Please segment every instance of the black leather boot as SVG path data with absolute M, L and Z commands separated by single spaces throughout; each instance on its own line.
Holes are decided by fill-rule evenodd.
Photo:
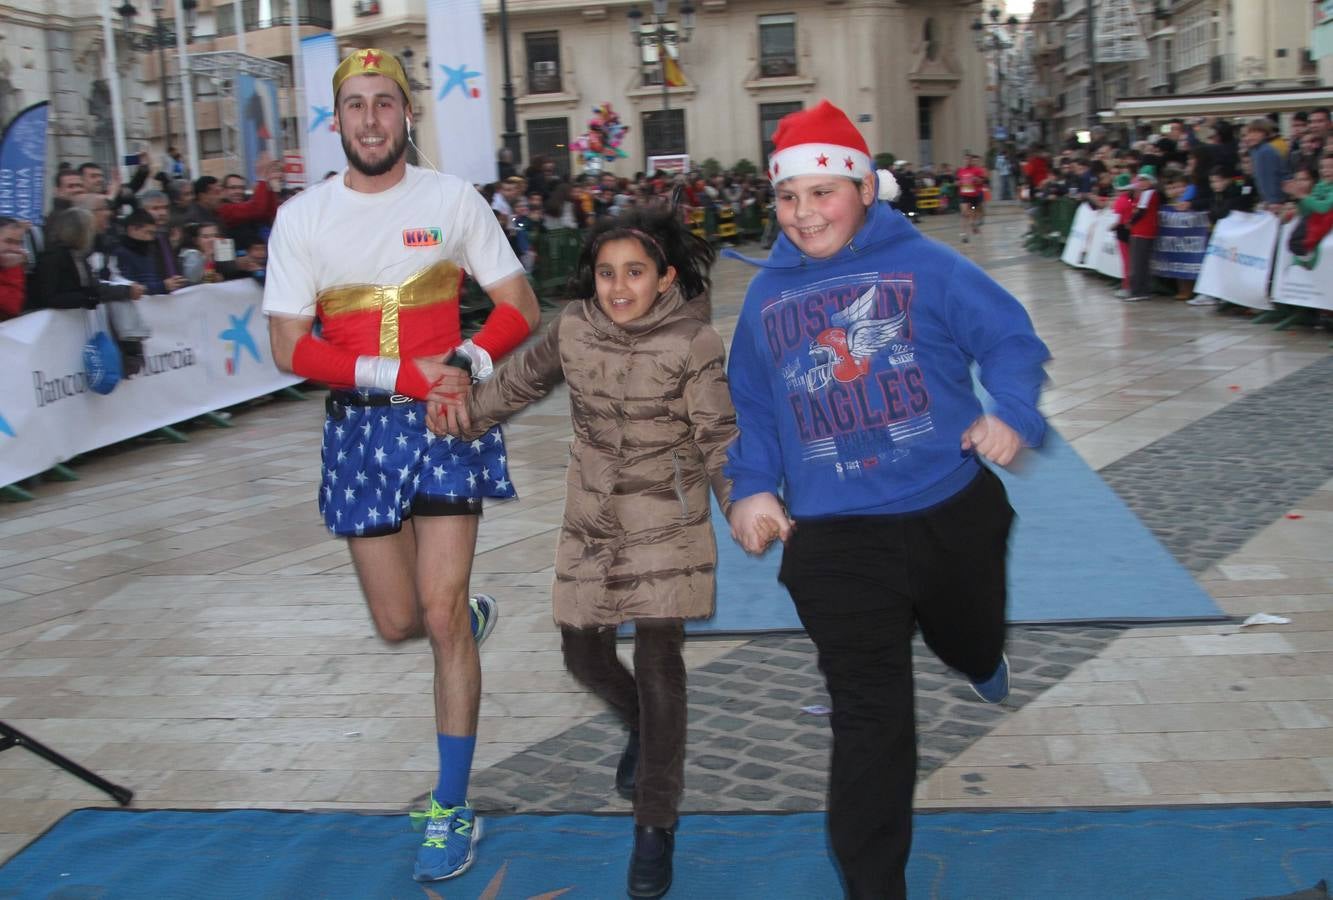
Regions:
M 615 788 L 618 794 L 626 799 L 632 800 L 635 792 L 636 777 L 639 755 L 639 732 L 631 729 L 628 740 L 617 767 L 615 778 Z
M 660 898 L 668 892 L 672 882 L 672 862 L 674 846 L 674 828 L 665 828 L 653 826 L 635 825 L 634 848 L 629 867 L 627 885 L 628 895 L 633 898 Z

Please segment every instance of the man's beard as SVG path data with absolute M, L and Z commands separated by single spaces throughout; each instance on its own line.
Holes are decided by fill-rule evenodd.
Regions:
M 343 149 L 350 166 L 361 174 L 372 177 L 382 175 L 391 170 L 403 157 L 407 148 L 406 134 L 405 129 L 401 134 L 399 140 L 394 141 L 386 136 L 386 141 L 389 151 L 380 162 L 368 163 L 357 154 L 355 142 L 344 133 L 340 135 Z

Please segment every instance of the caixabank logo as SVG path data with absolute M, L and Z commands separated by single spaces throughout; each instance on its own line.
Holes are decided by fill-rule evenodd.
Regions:
M 228 345 L 228 355 L 225 361 L 225 371 L 230 376 L 238 374 L 243 350 L 247 351 L 256 363 L 262 361 L 251 330 L 251 319 L 257 306 L 251 304 L 241 316 L 227 314 L 231 325 L 217 336 Z
M 0 436 L 15 438 L 17 435 L 2 413 L 0 413 Z

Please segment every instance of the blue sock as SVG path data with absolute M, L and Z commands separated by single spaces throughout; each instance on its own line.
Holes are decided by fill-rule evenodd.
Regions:
M 440 763 L 439 779 L 433 793 L 435 801 L 445 808 L 462 804 L 466 799 L 471 767 L 476 743 L 476 736 L 454 736 L 437 732 L 437 741 Z

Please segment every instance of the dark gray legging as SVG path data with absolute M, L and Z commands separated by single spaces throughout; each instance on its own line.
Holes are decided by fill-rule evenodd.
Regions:
M 1130 294 L 1135 297 L 1150 296 L 1152 292 L 1151 257 L 1154 243 L 1154 239 L 1135 236 L 1131 236 L 1130 247 Z

